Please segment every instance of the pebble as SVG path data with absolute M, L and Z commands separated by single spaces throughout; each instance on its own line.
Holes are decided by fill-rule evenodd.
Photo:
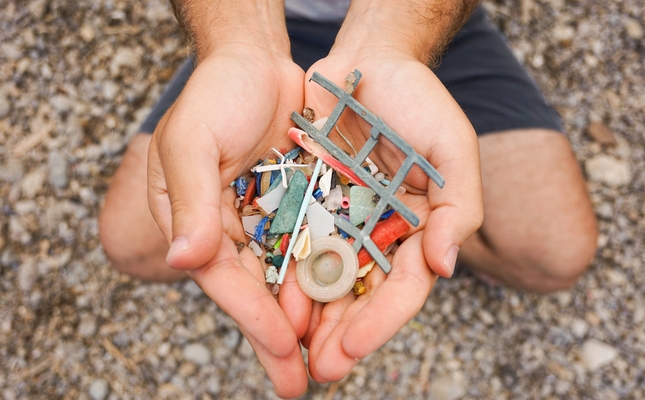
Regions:
M 38 169 L 31 172 L 24 177 L 21 183 L 21 187 L 22 193 L 23 198 L 32 199 L 43 190 L 43 185 L 46 179 L 46 172 L 42 169 Z
M 204 335 L 209 334 L 214 332 L 216 328 L 216 323 L 214 317 L 209 313 L 202 313 L 195 317 L 195 321 L 194 319 L 196 333 L 199 335 Z
M 116 155 L 122 151 L 125 147 L 125 143 L 122 137 L 118 134 L 108 134 L 101 139 L 101 149 L 104 154 L 109 157 Z
M 624 21 L 625 30 L 628 36 L 633 39 L 638 40 L 642 39 L 644 35 L 644 31 L 642 26 L 639 21 L 633 18 L 626 17 Z
M 86 42 L 90 42 L 95 39 L 96 33 L 96 32 L 93 26 L 87 23 L 86 23 L 81 26 L 81 27 L 79 31 L 79 34 L 82 39 Z
M 224 346 L 230 349 L 237 347 L 240 341 L 241 332 L 237 329 L 230 329 L 227 333 L 223 338 L 223 342 Z
M 93 337 L 97 330 L 97 321 L 96 316 L 86 313 L 81 316 L 79 325 L 78 326 L 78 330 L 79 334 L 83 337 Z
M 590 339 L 585 342 L 580 350 L 580 355 L 583 365 L 590 371 L 594 371 L 614 361 L 618 355 L 618 351 L 609 345 L 595 339 Z
M 110 387 L 107 381 L 104 379 L 98 378 L 100 379 L 94 379 L 90 385 L 89 390 L 89 395 L 92 400 L 104 400 L 109 392 Z
M 33 287 L 36 281 L 37 275 L 36 263 L 36 259 L 30 258 L 23 262 L 20 266 L 18 274 L 18 285 L 20 289 L 26 292 L 30 291 Z
M 587 126 L 585 131 L 597 142 L 601 144 L 608 145 L 612 146 L 618 144 L 613 134 L 609 128 L 605 124 L 601 122 L 592 122 Z
M 120 47 L 116 52 L 113 57 L 109 67 L 112 76 L 117 76 L 121 71 L 122 67 L 128 67 L 136 70 L 141 63 L 141 55 L 134 49 L 127 47 Z
M 10 114 L 9 113 L 11 109 L 11 103 L 10 103 L 8 98 L 7 97 L 4 93 L 0 91 L 0 119 L 5 117 Z
M 590 180 L 606 184 L 612 187 L 617 187 L 626 185 L 632 181 L 632 174 L 628 162 L 606 155 L 601 154 L 589 159 L 585 162 L 585 169 Z
M 571 320 L 570 328 L 572 333 L 575 337 L 580 338 L 584 337 L 587 333 L 589 329 L 589 325 L 586 321 L 577 318 L 572 321 Z
M 467 392 L 463 381 L 459 379 L 455 379 L 448 375 L 431 378 L 431 381 L 428 395 L 428 399 L 433 400 L 456 400 L 461 398 L 466 395 Z
M 58 188 L 62 188 L 66 187 L 68 183 L 67 167 L 67 159 L 61 152 L 57 151 L 50 151 L 48 159 L 49 179 L 49 183 L 53 186 Z
M 207 347 L 200 343 L 191 343 L 184 346 L 182 353 L 185 360 L 189 361 L 201 366 L 209 364 L 211 360 L 211 353 Z

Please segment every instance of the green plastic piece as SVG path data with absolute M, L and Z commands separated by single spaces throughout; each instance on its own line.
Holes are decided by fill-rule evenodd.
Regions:
M 350 223 L 355 226 L 362 224 L 372 213 L 377 204 L 374 201 L 375 192 L 370 188 L 358 186 L 352 186 L 350 189 L 350 205 L 349 209 Z
M 301 206 L 308 183 L 306 175 L 302 171 L 297 170 L 289 183 L 287 190 L 279 206 L 268 233 L 271 235 L 290 233 L 293 231 L 297 220 L 299 210 Z

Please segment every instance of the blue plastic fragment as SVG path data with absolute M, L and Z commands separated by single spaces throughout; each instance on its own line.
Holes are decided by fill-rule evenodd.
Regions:
M 380 219 L 386 219 L 390 217 L 394 212 L 395 211 L 394 209 L 390 209 L 390 210 L 384 213 L 380 216 Z
M 244 196 L 247 190 L 248 185 L 246 179 L 243 177 L 241 177 L 237 179 L 236 184 L 236 191 L 238 196 Z
M 253 240 L 254 240 L 259 243 L 263 243 L 262 236 L 263 236 L 265 232 L 265 228 L 264 228 L 270 217 L 266 216 L 265 217 L 261 219 L 259 223 L 256 225 L 255 230 L 253 236 Z
M 320 200 L 322 198 L 323 194 L 321 189 L 320 188 L 316 188 L 313 193 L 313 197 L 317 200 Z

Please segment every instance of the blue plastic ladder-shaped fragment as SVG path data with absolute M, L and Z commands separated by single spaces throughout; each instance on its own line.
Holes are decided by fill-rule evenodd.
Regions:
M 379 216 L 390 206 L 414 226 L 419 226 L 419 217 L 395 197 L 395 193 L 411 169 L 416 163 L 441 189 L 444 185 L 444 179 L 427 160 L 414 151 L 415 150 L 379 118 L 368 110 L 352 96 L 353 90 L 349 93 L 315 71 L 311 79 L 340 99 L 323 127 L 319 130 L 297 112 L 293 112 L 291 118 L 299 127 L 310 135 L 314 141 L 321 145 L 338 160 L 347 166 L 378 195 L 380 199 L 371 215 Z M 337 123 L 346 107 L 350 109 L 372 126 L 370 137 L 353 159 L 327 137 Z M 387 186 L 382 184 L 363 168 L 362 164 L 376 146 L 381 135 L 385 137 L 407 156 L 400 168 Z M 362 229 L 357 228 L 344 218 L 335 215 L 335 225 L 355 239 L 353 247 L 357 253 L 363 246 L 385 273 L 390 273 L 391 265 L 372 240 L 370 236 L 379 218 L 369 218 Z M 359 82 L 362 74 L 356 69 L 353 73 L 355 79 L 348 79 L 355 89 Z

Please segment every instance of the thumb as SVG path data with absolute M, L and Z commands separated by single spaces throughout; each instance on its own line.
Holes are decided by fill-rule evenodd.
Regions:
M 474 173 L 459 177 L 450 174 L 451 180 L 446 179 L 446 184 L 442 190 L 431 186 L 428 195 L 432 209 L 428 218 L 423 234 L 423 245 L 425 258 L 431 270 L 438 275 L 447 278 L 453 275 L 459 249 L 463 244 L 481 225 L 483 221 L 483 204 L 480 180 L 477 167 Z
M 221 184 L 219 172 L 219 152 L 216 144 L 208 134 L 200 134 L 198 129 L 191 130 L 189 126 L 183 126 L 181 130 L 173 130 L 165 118 L 154 133 L 149 153 L 149 170 L 148 179 L 150 208 L 154 217 L 170 244 L 166 260 L 170 267 L 177 269 L 192 269 L 202 266 L 214 257 L 219 246 L 222 234 L 221 209 Z

